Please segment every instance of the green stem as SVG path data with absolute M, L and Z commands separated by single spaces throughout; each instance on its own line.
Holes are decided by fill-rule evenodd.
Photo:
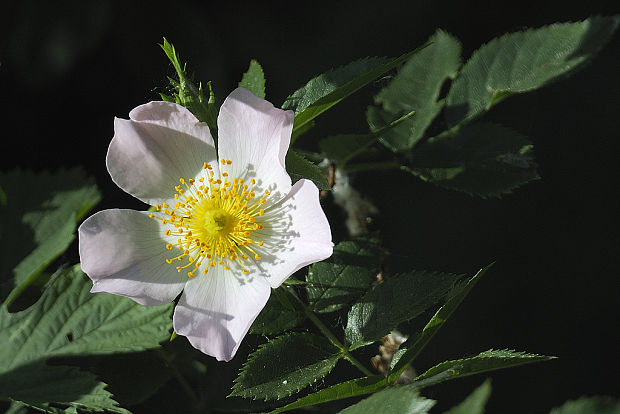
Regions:
M 372 376 L 373 374 L 352 355 L 347 347 L 342 344 L 329 329 L 303 301 L 294 293 L 285 288 L 281 287 L 280 289 L 285 292 L 290 296 L 294 298 L 297 303 L 302 307 L 304 313 L 330 342 L 333 345 L 340 350 L 346 360 L 359 369 L 365 376 Z

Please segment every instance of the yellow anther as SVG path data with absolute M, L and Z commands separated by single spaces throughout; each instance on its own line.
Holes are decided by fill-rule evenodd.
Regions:
M 195 276 L 193 272 L 189 271 L 191 272 L 188 272 L 188 277 L 193 278 Z
M 226 160 L 226 164 L 229 165 L 233 164 L 232 163 L 232 161 L 230 160 Z
M 260 246 L 263 246 L 264 245 L 264 241 L 260 241 L 262 242 L 257 243 L 259 247 Z
M 209 165 L 208 164 L 207 162 L 204 162 L 202 167 L 203 169 L 207 169 Z
M 256 261 L 257 260 L 261 260 L 261 256 L 260 256 L 257 254 L 256 253 L 254 257 Z
M 270 191 L 266 189 L 265 192 L 264 190 L 265 195 L 270 195 Z
M 166 230 L 165 234 L 167 235 L 165 236 L 170 236 L 171 234 L 171 230 L 167 229 L 169 230 Z
M 256 183 L 255 179 L 252 178 L 251 181 L 252 185 L 255 185 Z
M 193 179 L 189 179 L 189 184 L 192 185 L 194 184 L 195 180 Z
M 260 209 L 259 212 L 259 216 L 263 216 L 265 211 L 263 210 L 265 209 Z
M 241 271 L 245 274 L 248 274 L 250 272 L 246 269 L 244 269 Z
M 149 216 L 150 218 L 154 218 L 156 216 L 152 213 L 150 213 Z
M 226 160 L 225 159 L 221 159 L 222 166 L 223 165 L 227 164 L 226 163 Z
M 173 259 L 166 259 L 166 261 L 165 259 L 166 263 L 171 264 L 173 261 Z
M 258 201 L 262 204 L 265 204 L 266 202 L 266 200 L 265 199 L 261 199 Z

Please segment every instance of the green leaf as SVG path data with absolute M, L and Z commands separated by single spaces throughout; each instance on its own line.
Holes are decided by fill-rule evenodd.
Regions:
M 272 335 L 280 333 L 291 329 L 299 325 L 306 317 L 302 314 L 292 310 L 283 305 L 276 294 L 272 294 L 267 303 L 250 328 L 249 332 L 253 334 Z
M 369 238 L 358 238 L 353 240 L 340 242 L 335 248 L 331 257 L 323 261 L 311 265 L 306 277 L 308 283 L 306 287 L 309 304 L 315 312 L 323 313 L 332 312 L 340 309 L 366 292 L 373 282 L 375 282 L 380 265 L 380 247 L 377 240 Z
M 592 397 L 583 397 L 577 400 L 568 401 L 560 407 L 553 408 L 549 414 L 620 414 L 620 400 L 609 397 L 597 396 Z
M 181 65 L 180 58 L 173 45 L 164 38 L 164 43 L 160 45 L 163 50 L 172 64 L 178 76 L 178 81 L 168 78 L 176 92 L 174 95 L 175 102 L 185 107 L 193 113 L 196 118 L 203 122 L 207 123 L 214 139 L 217 144 L 217 123 L 218 107 L 216 104 L 211 82 L 207 82 L 208 94 L 206 94 L 201 82 L 197 87 L 188 78 L 186 70 L 186 65 Z
M 489 380 L 487 380 L 469 395 L 463 402 L 444 413 L 445 414 L 483 414 L 485 406 L 491 394 L 491 385 Z
M 286 169 L 294 183 L 303 178 L 309 179 L 314 182 L 317 187 L 321 190 L 330 190 L 330 188 L 324 173 L 319 167 L 306 159 L 301 155 L 294 151 L 289 149 L 286 155 L 285 163 L 286 165 Z
M 375 98 L 375 104 L 380 107 L 368 107 L 367 118 L 372 131 L 377 131 L 397 117 L 414 109 L 416 115 L 397 127 L 385 132 L 382 136 L 383 142 L 394 151 L 403 151 L 411 149 L 422 137 L 425 131 L 444 106 L 444 100 L 438 100 L 442 86 L 446 79 L 455 77 L 461 64 L 460 59 L 461 47 L 459 41 L 445 32 L 438 30 L 429 40 L 430 45 L 413 56 L 402 68 L 394 78 Z
M 99 202 L 101 196 L 94 183 L 80 168 L 50 173 L 46 172 L 36 173 L 18 170 L 6 173 L 0 173 L 0 185 L 5 190 L 6 203 L 0 206 L 0 242 L 3 247 L 0 257 L 0 302 L 8 298 L 7 306 L 17 297 L 21 291 L 34 281 L 49 264 L 63 253 L 74 240 L 77 224 L 87 212 Z
M 412 271 L 408 273 L 391 276 L 366 294 L 354 304 L 348 314 L 348 319 L 345 331 L 345 339 L 350 345 L 350 349 L 355 349 L 373 342 L 388 333 L 400 323 L 414 318 L 419 315 L 448 294 L 458 281 L 460 276 L 447 273 L 419 271 Z
M 620 16 L 594 17 L 575 23 L 554 24 L 540 28 L 510 34 L 494 39 L 476 51 L 462 69 L 447 96 L 447 119 L 451 126 L 473 118 L 488 110 L 495 104 L 512 94 L 527 92 L 541 87 L 582 67 L 605 45 L 617 28 L 620 21 Z
M 259 349 L 250 355 L 235 382 L 231 396 L 239 396 L 248 398 L 269 400 L 278 399 L 288 396 L 312 384 L 329 373 L 342 356 L 337 349 L 324 338 L 308 333 L 293 333 L 281 336 L 259 347 Z
M 382 390 L 363 400 L 341 411 L 340 414 L 358 414 L 379 413 L 402 414 L 426 414 L 435 405 L 435 401 L 420 396 L 418 391 L 414 387 L 408 386 L 396 386 Z
M 409 364 L 415 359 L 437 332 L 445 323 L 461 303 L 478 281 L 488 270 L 494 264 L 492 263 L 479 271 L 465 283 L 457 286 L 453 291 L 446 303 L 437 311 L 424 328 L 413 344 L 407 347 L 403 354 L 399 356 L 398 360 L 393 367 L 388 380 L 391 383 L 395 382 L 406 369 Z
M 496 124 L 479 123 L 464 126 L 454 136 L 447 133 L 433 138 L 416 148 L 410 166 L 406 169 L 423 180 L 450 189 L 478 195 L 482 197 L 499 197 L 526 183 L 539 178 L 534 160 L 533 146 L 526 137 L 508 128 Z
M 171 325 L 170 318 L 173 305 L 144 307 L 126 298 L 105 294 L 90 294 L 91 281 L 76 266 L 64 271 L 56 278 L 37 303 L 24 311 L 12 314 L 8 313 L 6 306 L 0 307 L 0 347 L 3 351 L 0 355 L 0 398 L 10 398 L 28 403 L 53 402 L 96 410 L 115 409 L 115 403 L 108 392 L 104 390 L 105 384 L 97 381 L 93 375 L 68 366 L 50 366 L 45 364 L 50 357 L 105 354 L 134 351 L 157 347 L 160 342 L 168 337 Z
M 238 86 L 247 89 L 255 95 L 261 98 L 265 99 L 265 79 L 263 70 L 260 64 L 256 60 L 252 59 L 250 63 L 249 67 L 247 71 L 243 76 L 241 81 L 239 82 Z
M 293 131 L 293 135 L 299 129 L 325 111 L 358 90 L 397 67 L 428 45 L 424 45 L 393 60 L 375 57 L 362 59 L 339 68 L 322 74 L 314 78 L 287 98 L 283 104 L 281 109 L 292 109 L 296 113 Z
M 319 142 L 319 147 L 326 157 L 333 161 L 342 169 L 348 160 L 363 154 L 368 158 L 373 156 L 374 151 L 368 149 L 369 146 L 376 142 L 379 138 L 390 130 L 403 123 L 416 113 L 411 111 L 401 117 L 391 122 L 386 126 L 377 131 L 372 134 L 344 134 L 327 137 Z
M 491 371 L 518 366 L 531 363 L 555 359 L 555 357 L 532 354 L 510 350 L 489 350 L 472 357 L 462 359 L 446 361 L 434 366 L 414 379 L 414 384 L 419 381 L 428 380 L 432 378 L 439 379 L 427 385 L 431 385 L 448 380 Z
M 274 410 L 269 414 L 274 414 L 284 412 L 303 407 L 312 406 L 323 403 L 372 393 L 383 388 L 387 385 L 385 377 L 380 374 L 375 376 L 358 378 L 334 385 L 303 397 L 294 402 Z

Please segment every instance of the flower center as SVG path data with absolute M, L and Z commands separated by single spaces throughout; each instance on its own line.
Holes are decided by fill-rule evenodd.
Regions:
M 260 222 L 264 212 L 263 206 L 270 192 L 266 189 L 263 194 L 258 195 L 253 191 L 256 181 L 251 179 L 249 185 L 241 178 L 229 179 L 228 167 L 233 162 L 222 159 L 222 179 L 215 179 L 212 166 L 205 162 L 202 171 L 196 179 L 188 179 L 180 178 L 180 184 L 175 187 L 175 205 L 171 206 L 166 203 L 156 206 L 158 213 L 150 213 L 150 217 L 159 220 L 168 227 L 164 233 L 170 238 L 165 246 L 167 250 L 176 250 L 178 254 L 165 260 L 169 265 L 176 261 L 182 262 L 176 268 L 179 273 L 187 268 L 189 278 L 194 277 L 199 270 L 206 275 L 210 268 L 222 265 L 228 271 L 233 264 L 239 265 L 243 273 L 250 273 L 246 266 L 262 259 L 259 253 L 265 241 L 256 241 L 261 238 L 264 227 Z

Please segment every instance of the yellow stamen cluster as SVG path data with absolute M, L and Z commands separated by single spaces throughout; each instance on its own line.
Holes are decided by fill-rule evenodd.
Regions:
M 171 227 L 164 233 L 177 242 L 164 245 L 167 250 L 179 249 L 180 253 L 165 260 L 169 265 L 176 261 L 181 262 L 176 268 L 178 272 L 188 269 L 188 277 L 194 277 L 201 269 L 203 274 L 207 274 L 210 268 L 221 265 L 228 271 L 232 263 L 236 262 L 245 274 L 249 273 L 245 265 L 262 259 L 258 252 L 265 242 L 254 240 L 265 226 L 259 222 L 264 213 L 263 207 L 270 192 L 266 190 L 261 195 L 254 192 L 256 181 L 252 178 L 248 184 L 241 178 L 229 178 L 228 167 L 233 163 L 229 160 L 222 159 L 221 178 L 216 179 L 212 166 L 205 162 L 200 176 L 196 179 L 188 179 L 180 178 L 180 184 L 175 186 L 174 207 L 165 203 L 156 206 L 158 212 L 149 216 Z

